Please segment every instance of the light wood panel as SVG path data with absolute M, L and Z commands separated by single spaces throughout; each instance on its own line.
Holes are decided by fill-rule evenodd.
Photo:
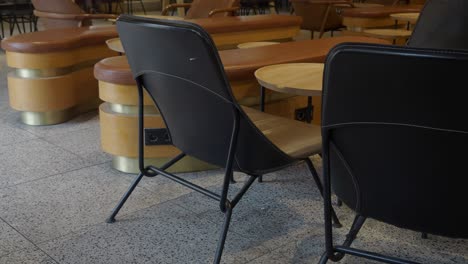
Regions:
M 86 68 L 81 70 L 64 75 L 55 77 L 41 78 L 21 78 L 12 73 L 8 74 L 8 87 L 11 107 L 19 111 L 36 112 L 43 112 L 58 111 L 77 106 L 82 103 L 93 99 L 98 98 L 98 87 L 97 82 L 93 77 L 93 68 Z
M 109 103 L 102 103 L 100 109 L 101 145 L 104 151 L 112 155 L 128 157 L 138 157 L 138 120 L 137 115 L 122 114 L 111 111 Z M 171 145 L 166 145 L 162 146 L 146 146 L 144 150 L 144 154 L 146 158 L 163 158 L 172 157 L 180 153 L 179 150 Z M 146 128 L 164 128 L 165 125 L 160 115 L 157 114 L 151 115 L 146 114 L 144 120 Z
M 99 81 L 99 97 L 104 101 L 116 104 L 129 105 L 134 105 L 134 106 L 138 105 L 138 96 L 136 83 L 135 85 L 125 85 L 108 83 L 108 82 Z M 144 105 L 154 105 L 152 100 L 144 89 Z

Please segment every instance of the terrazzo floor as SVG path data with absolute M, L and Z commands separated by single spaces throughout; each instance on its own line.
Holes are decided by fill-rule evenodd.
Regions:
M 61 125 L 35 127 L 23 125 L 19 122 L 19 114 L 9 107 L 6 75 L 5 54 L 0 52 L 0 263 L 113 263 L 212 263 L 222 219 L 217 204 L 202 196 L 162 178 L 144 179 L 131 197 L 114 224 L 105 224 L 105 219 L 135 176 L 111 169 L 111 157 L 100 150 L 99 118 L 97 111 L 89 112 Z M 316 263 L 324 250 L 322 200 L 305 166 L 298 165 L 266 176 L 263 184 L 255 183 L 235 210 L 223 257 L 223 263 L 277 264 L 286 263 Z M 422 240 L 420 234 L 369 220 L 363 228 L 354 246 L 390 255 L 408 258 L 424 263 L 468 263 L 468 241 L 432 236 Z M 222 179 L 222 170 L 182 174 L 186 178 L 196 182 L 214 191 L 219 191 Z M 335 229 L 336 241 L 342 241 L 353 217 L 352 211 L 343 206 L 336 211 L 346 228 Z M 349 264 L 374 263 L 348 256 L 340 262 Z M 232 188 L 237 190 L 245 179 L 243 175 L 235 174 L 238 183 Z M 314 157 L 313 161 L 320 169 L 320 157 Z

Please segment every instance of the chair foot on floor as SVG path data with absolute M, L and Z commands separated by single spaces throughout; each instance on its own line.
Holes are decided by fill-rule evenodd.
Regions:
M 220 263 L 223 252 L 230 223 L 232 214 L 232 209 L 231 207 L 227 207 L 227 211 L 225 213 L 225 220 L 223 224 L 222 229 L 215 256 L 213 263 L 215 264 L 219 264 Z
M 325 264 L 327 263 L 329 259 L 326 252 L 324 253 L 323 253 L 320 259 L 319 264 Z
M 261 183 L 263 182 L 263 175 L 259 175 L 261 176 L 258 176 L 258 182 Z

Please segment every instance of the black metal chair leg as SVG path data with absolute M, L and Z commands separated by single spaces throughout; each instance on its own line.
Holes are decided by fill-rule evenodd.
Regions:
M 318 189 L 322 197 L 324 197 L 323 192 L 323 187 L 317 172 L 314 166 L 313 166 L 312 162 L 308 157 L 305 161 L 312 175 Z M 332 212 L 333 225 L 338 228 L 342 227 L 342 225 L 339 220 L 333 208 L 332 208 L 331 212 Z
M 222 229 L 215 256 L 213 263 L 215 264 L 219 264 L 220 263 L 227 235 L 231 219 L 232 213 L 232 209 L 229 205 L 225 213 L 225 220 Z
M 146 10 L 144 4 L 142 0 L 140 0 L 140 3 L 143 11 L 146 16 Z
M 141 180 L 144 176 L 143 172 L 142 174 L 141 172 L 134 180 L 131 185 L 127 192 L 126 192 L 117 205 L 113 210 L 111 214 L 106 221 L 108 223 L 114 223 L 115 221 L 115 216 L 118 214 L 122 207 L 125 203 L 136 187 Z
M 422 239 L 428 239 L 428 234 L 426 233 L 422 233 L 421 235 Z
M 263 175 L 259 175 L 261 176 L 258 176 L 258 182 L 261 183 L 263 182 Z
M 327 263 L 329 259 L 326 252 L 323 254 L 322 255 L 319 261 L 319 264 L 325 264 Z
M 233 184 L 237 183 L 235 180 L 234 175 L 233 171 L 232 173 L 231 171 L 230 182 L 230 183 L 234 183 Z
M 260 111 L 263 112 L 265 111 L 265 87 L 261 86 L 260 89 Z

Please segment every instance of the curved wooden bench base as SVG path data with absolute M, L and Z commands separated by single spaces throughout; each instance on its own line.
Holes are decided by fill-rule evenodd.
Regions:
M 100 111 L 101 143 L 103 150 L 107 153 L 113 155 L 113 167 L 120 171 L 128 173 L 135 173 L 139 172 L 138 162 L 137 158 L 138 154 L 138 122 L 137 107 L 135 106 L 113 104 L 105 102 L 99 107 Z M 163 145 L 159 146 L 146 146 L 144 152 L 146 163 L 158 166 L 163 164 L 180 153 L 178 149 L 171 145 Z M 183 172 L 213 169 L 217 167 L 210 164 L 188 157 L 186 157 L 175 165 L 170 171 L 177 172 Z M 164 128 L 164 123 L 155 106 L 147 106 L 145 110 L 145 128 Z
M 51 125 L 65 122 L 80 114 L 97 108 L 101 102 L 98 98 L 98 83 L 93 77 L 93 68 L 95 63 L 106 57 L 116 55 L 116 53 L 107 49 L 104 43 L 98 46 L 79 48 L 66 52 L 56 52 L 37 54 L 7 52 L 8 64 L 12 69 L 8 76 L 9 101 L 12 108 L 21 112 L 21 122 L 28 125 Z
M 41 112 L 20 111 L 20 121 L 25 124 L 34 126 L 43 125 L 51 125 L 63 123 L 74 118 L 75 117 L 82 114 L 96 109 L 103 102 L 97 98 L 93 98 L 88 101 L 67 109 L 55 111 Z
M 138 165 L 137 161 L 138 151 L 138 112 L 136 95 L 137 91 L 136 85 L 128 85 L 114 84 L 102 81 L 99 81 L 100 89 L 100 99 L 113 101 L 101 104 L 100 109 L 101 144 L 103 151 L 113 156 L 113 167 L 118 170 L 129 173 L 134 173 L 138 172 Z M 305 107 L 307 103 L 307 98 L 271 92 L 266 96 L 266 111 L 275 114 L 291 118 L 295 117 L 295 109 Z M 236 97 L 241 97 L 239 101 L 241 104 L 255 107 L 259 105 L 260 100 L 258 83 L 254 80 L 250 82 L 242 82 L 239 88 L 235 82 L 231 84 Z M 145 146 L 144 153 L 146 160 L 149 164 L 161 165 L 181 152 L 172 145 L 161 145 L 159 146 Z M 145 117 L 144 122 L 145 128 L 165 128 L 164 123 L 156 108 L 152 105 L 147 105 L 149 97 L 145 96 Z M 171 170 L 178 172 L 204 170 L 216 168 L 215 166 L 202 162 L 192 158 L 185 158 Z M 248 91 L 244 90 L 248 87 L 252 87 L 255 89 Z M 243 91 L 240 95 L 235 92 L 239 90 Z M 127 101 L 133 97 L 133 102 Z

